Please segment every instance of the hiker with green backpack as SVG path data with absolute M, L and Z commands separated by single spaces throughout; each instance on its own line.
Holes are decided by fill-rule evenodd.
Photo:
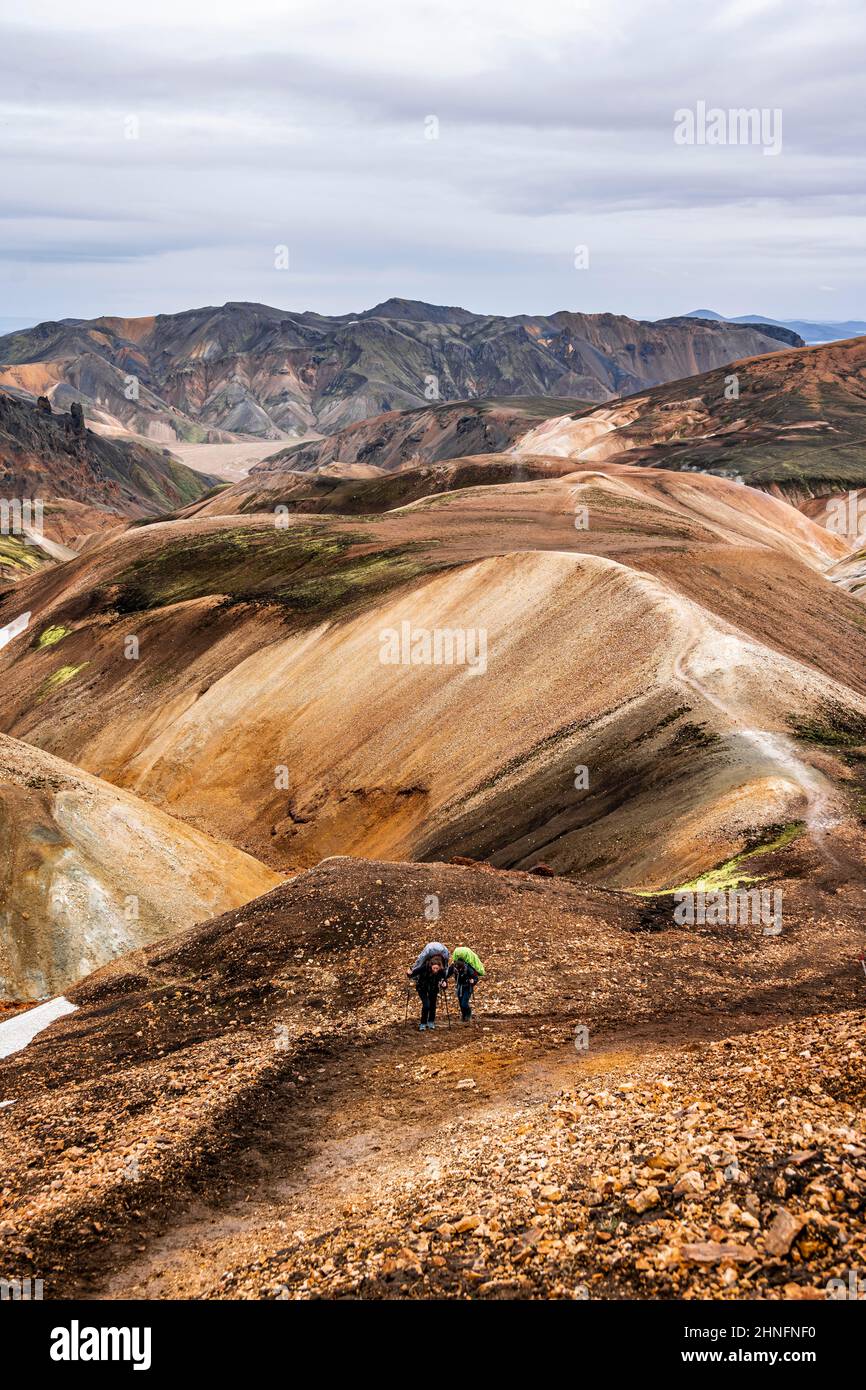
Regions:
M 457 997 L 461 1011 L 461 1018 L 464 1023 L 469 1023 L 472 1016 L 471 1000 L 476 984 L 485 974 L 485 968 L 477 955 L 469 947 L 459 946 L 454 950 L 448 970 L 446 978 L 454 978 Z

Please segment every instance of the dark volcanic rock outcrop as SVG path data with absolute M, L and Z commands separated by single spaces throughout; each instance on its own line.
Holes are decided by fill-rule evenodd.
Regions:
M 44 397 L 36 404 L 0 392 L 0 497 L 8 499 L 43 499 L 45 533 L 64 539 L 71 533 L 64 519 L 74 513 L 72 531 L 97 529 L 129 517 L 146 517 L 187 505 L 203 495 L 215 481 L 182 465 L 165 452 L 128 440 L 110 440 L 94 433 L 85 427 L 81 406 L 74 402 L 69 413 L 54 413 Z M 79 503 L 80 507 L 67 507 L 60 503 Z

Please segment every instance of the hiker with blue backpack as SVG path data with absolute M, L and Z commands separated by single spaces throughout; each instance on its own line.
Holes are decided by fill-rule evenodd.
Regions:
M 470 948 L 461 946 L 455 949 L 445 978 L 455 978 L 455 988 L 461 1011 L 462 1023 L 470 1023 L 472 1015 L 471 1001 L 475 987 L 480 979 L 484 977 L 485 969 L 479 958 Z
M 447 976 L 449 961 L 449 950 L 440 942 L 430 942 L 424 948 L 407 974 L 414 983 L 421 1000 L 421 1018 L 418 1031 L 435 1030 L 436 1009 L 440 989 L 444 987 Z

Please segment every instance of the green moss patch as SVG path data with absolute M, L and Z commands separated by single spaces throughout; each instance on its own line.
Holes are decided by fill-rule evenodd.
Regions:
M 766 833 L 771 837 L 750 845 L 738 854 L 700 875 L 695 879 L 665 892 L 672 894 L 677 892 L 696 891 L 717 892 L 735 888 L 745 884 L 763 881 L 768 875 L 745 873 L 741 867 L 745 861 L 757 856 L 767 854 L 783 848 L 799 836 L 805 828 L 805 822 L 797 821 L 772 827 Z
M 24 575 L 39 569 L 44 562 L 45 556 L 36 548 L 17 536 L 11 535 L 0 535 L 0 568 L 5 567 L 10 568 Z
M 687 722 L 678 729 L 672 741 L 672 748 L 707 748 L 718 744 L 721 740 L 721 736 L 715 732 L 707 729 L 704 725 Z
M 66 665 L 59 668 L 43 681 L 38 693 L 38 698 L 44 698 L 67 684 L 82 670 L 90 663 L 85 662 L 79 665 Z
M 39 636 L 35 644 L 38 650 L 48 648 L 57 644 L 65 638 L 72 630 L 62 625 L 54 625 L 46 628 Z
M 796 716 L 789 716 L 788 724 L 798 738 L 808 742 L 831 747 L 854 747 L 866 744 L 866 718 L 858 712 L 825 699 L 811 718 L 803 719 Z
M 327 616 L 442 566 L 419 556 L 424 547 L 412 545 L 358 554 L 356 548 L 366 540 L 363 536 L 313 527 L 295 526 L 287 529 L 228 527 L 198 536 L 180 536 L 141 558 L 119 575 L 117 587 L 102 594 L 100 603 L 106 609 L 128 614 L 209 596 L 221 596 L 227 604 L 253 603 L 276 604 L 299 615 Z

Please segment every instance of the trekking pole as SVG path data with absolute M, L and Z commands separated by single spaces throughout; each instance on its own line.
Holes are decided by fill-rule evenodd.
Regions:
M 446 1014 L 450 1031 L 451 1026 L 451 1020 L 447 986 L 446 986 L 441 990 L 444 996 L 446 1009 Z

